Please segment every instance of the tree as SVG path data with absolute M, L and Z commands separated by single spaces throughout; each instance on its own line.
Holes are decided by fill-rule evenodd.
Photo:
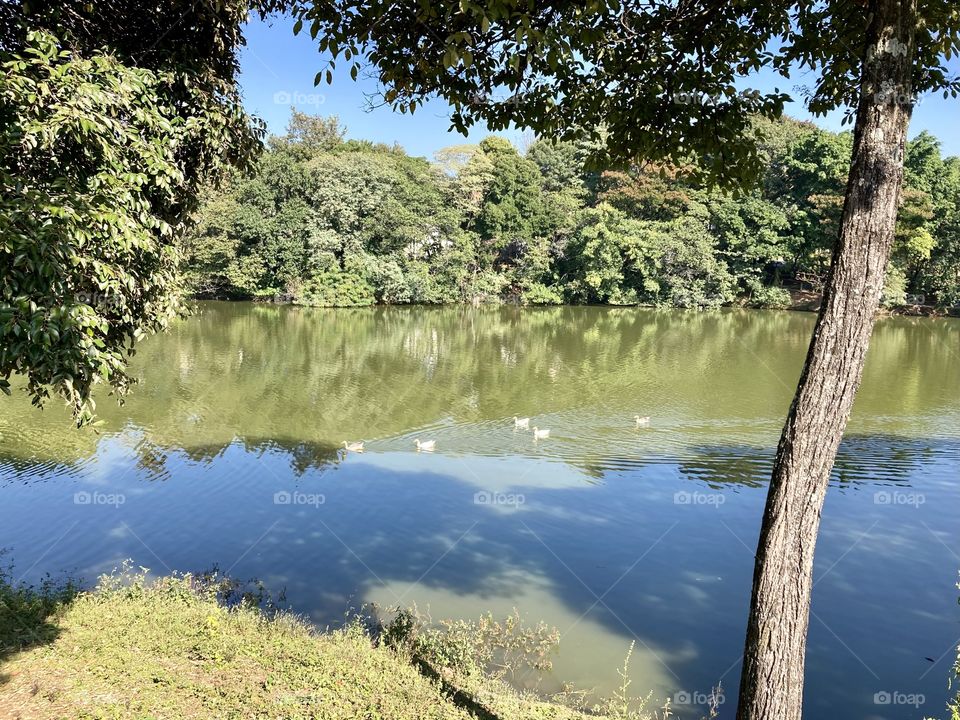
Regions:
M 800 269 L 822 272 L 826 270 L 838 232 L 843 205 L 845 183 L 849 173 L 853 136 L 848 132 L 837 135 L 819 129 L 807 133 L 791 146 L 783 162 L 783 182 L 778 195 L 792 202 L 791 222 L 793 243 L 792 252 L 794 264 Z
M 125 367 L 136 341 L 149 332 L 160 330 L 182 309 L 177 272 L 183 219 L 197 206 L 201 187 L 232 166 L 245 167 L 260 145 L 258 129 L 243 110 L 236 86 L 236 49 L 244 42 L 239 29 L 249 6 L 241 0 L 213 3 L 143 3 L 114 0 L 41 2 L 2 4 L 0 14 L 0 267 L 0 388 L 9 394 L 11 373 L 23 374 L 36 405 L 53 393 L 65 399 L 80 424 L 93 416 L 92 385 L 105 381 L 121 396 L 131 382 Z
M 346 130 L 341 124 L 337 116 L 324 117 L 301 112 L 293 108 L 288 122 L 286 135 L 270 138 L 269 144 L 272 149 L 282 152 L 287 152 L 301 159 L 308 158 L 316 153 L 333 150 L 343 143 Z
M 900 234 L 906 241 L 899 243 L 900 254 L 906 253 L 913 262 L 903 269 L 909 277 L 911 293 L 933 294 L 939 303 L 945 305 L 960 305 L 960 204 L 960 158 L 941 158 L 940 142 L 928 133 L 922 131 L 907 147 L 905 182 L 915 190 L 914 196 L 919 195 L 920 217 Z
M 411 113 L 431 95 L 440 95 L 453 105 L 452 125 L 462 131 L 483 120 L 495 131 L 511 124 L 562 139 L 583 136 L 604 140 L 604 159 L 696 160 L 692 170 L 706 180 L 735 185 L 757 176 L 762 157 L 749 116 L 777 117 L 782 113 L 785 94 L 740 90 L 737 81 L 764 66 L 786 73 L 799 65 L 821 71 L 806 101 L 816 114 L 843 106 L 854 123 L 852 159 L 823 301 L 799 384 L 777 450 L 758 547 L 738 706 L 739 720 L 800 720 L 803 672 L 816 537 L 829 477 L 860 379 L 892 246 L 903 171 L 906 136 L 915 96 L 932 90 L 957 95 L 960 83 L 948 76 L 944 61 L 960 50 L 960 13 L 946 0 L 868 0 L 862 3 L 713 2 L 591 0 L 587 3 L 467 2 L 393 3 L 332 1 L 300 4 L 296 30 L 306 27 L 333 64 L 342 56 L 357 71 L 362 61 L 372 65 L 384 86 L 384 101 Z
M 483 241 L 499 252 L 503 252 L 512 244 L 522 243 L 534 235 L 543 219 L 541 180 L 538 167 L 532 161 L 520 156 L 514 147 L 506 140 L 492 136 L 480 142 L 480 150 L 491 163 L 490 179 L 486 185 L 482 203 L 474 223 L 476 229 Z
M 217 192 L 210 192 L 186 238 L 185 276 L 188 290 L 201 295 L 290 301 L 325 306 L 356 306 L 376 303 L 437 302 L 462 300 L 456 276 L 462 212 L 451 201 L 453 180 L 422 159 L 410 157 L 397 148 L 360 141 L 343 141 L 343 131 L 336 119 L 311 116 L 294 112 L 286 135 L 270 138 L 253 175 L 245 178 L 235 172 Z
M 536 163 L 540 169 L 545 190 L 553 192 L 568 192 L 578 197 L 588 197 L 596 192 L 599 174 L 588 167 L 591 154 L 598 148 L 579 142 L 559 142 L 541 138 L 536 140 L 528 150 L 526 157 Z

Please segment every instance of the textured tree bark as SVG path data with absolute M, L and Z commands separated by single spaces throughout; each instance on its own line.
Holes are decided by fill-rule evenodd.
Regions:
M 821 513 L 832 468 L 861 377 L 892 245 L 903 170 L 904 147 L 912 108 L 912 72 L 917 0 L 869 0 L 867 56 L 864 60 L 854 135 L 854 147 L 839 236 L 825 288 L 823 301 L 799 384 L 781 436 L 767 498 L 757 552 L 737 714 L 738 720 L 801 720 L 806 635 L 808 631 L 814 555 Z

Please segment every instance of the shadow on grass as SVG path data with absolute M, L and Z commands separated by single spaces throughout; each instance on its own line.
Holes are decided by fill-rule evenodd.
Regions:
M 54 642 L 60 634 L 60 629 L 56 622 L 56 618 L 63 608 L 73 601 L 80 589 L 71 581 L 57 581 L 49 578 L 34 587 L 11 580 L 8 570 L 0 569 L 0 686 L 12 678 L 11 674 L 1 671 L 5 663 L 17 654 L 29 649 Z

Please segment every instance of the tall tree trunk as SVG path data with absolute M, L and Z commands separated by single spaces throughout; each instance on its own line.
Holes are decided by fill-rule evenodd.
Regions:
M 893 239 L 902 175 L 906 135 L 912 108 L 912 71 L 917 0 L 871 0 L 868 5 L 867 52 L 863 65 L 852 160 L 840 230 L 818 318 L 799 385 L 782 434 L 768 493 L 757 553 L 737 713 L 738 720 L 800 720 L 806 640 L 808 627 L 814 555 L 821 513 L 833 464 L 858 388 L 881 294 Z

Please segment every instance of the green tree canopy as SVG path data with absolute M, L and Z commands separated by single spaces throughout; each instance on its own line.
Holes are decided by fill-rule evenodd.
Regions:
M 243 110 L 236 86 L 236 49 L 244 42 L 239 27 L 247 12 L 246 2 L 151 4 L 112 1 L 100 2 L 34 2 L 3 6 L 0 33 L 0 249 L 0 388 L 8 390 L 11 373 L 23 374 L 37 404 L 54 392 L 66 400 L 80 423 L 90 418 L 93 407 L 90 392 L 94 384 L 107 381 L 121 396 L 127 389 L 126 359 L 142 334 L 163 328 L 181 308 L 177 272 L 182 222 L 197 204 L 201 187 L 231 166 L 245 167 L 259 146 L 258 129 Z
M 400 111 L 412 112 L 433 94 L 452 104 L 451 126 L 464 132 L 481 121 L 493 130 L 528 126 L 551 138 L 587 137 L 598 144 L 598 156 L 616 161 L 640 158 L 656 161 L 698 156 L 688 169 L 712 181 L 743 182 L 757 177 L 763 163 L 753 116 L 780 118 L 789 95 L 743 88 L 745 78 L 766 67 L 786 75 L 798 67 L 818 70 L 806 101 L 815 114 L 855 106 L 867 39 L 862 29 L 867 7 L 838 1 L 821 3 L 629 2 L 600 0 L 533 5 L 516 0 L 476 3 L 443 0 L 429 3 L 311 2 L 294 2 L 298 31 L 306 29 L 328 55 L 331 69 L 339 60 L 349 64 L 354 75 L 364 63 L 372 65 L 385 85 L 384 100 Z M 951 2 L 922 2 L 923 23 L 916 40 L 918 58 L 911 92 L 958 92 L 960 85 L 945 64 L 958 45 L 960 21 Z M 316 78 L 332 80 L 332 73 L 320 71 Z
M 499 136 L 438 151 L 434 166 L 393 146 L 346 138 L 339 120 L 294 113 L 288 133 L 271 139 L 251 178 L 233 174 L 221 191 L 208 191 L 195 232 L 189 233 L 185 271 L 190 292 L 201 296 L 292 300 L 298 303 L 333 305 L 460 302 L 476 298 L 538 304 L 576 302 L 702 307 L 736 303 L 764 307 L 787 307 L 798 273 L 823 273 L 838 228 L 845 174 L 849 171 L 850 133 L 834 133 L 788 119 L 765 123 L 764 169 L 755 188 L 736 197 L 719 189 L 704 189 L 677 166 L 640 163 L 617 169 L 590 168 L 591 148 L 582 142 L 537 139 L 524 155 Z M 955 162 L 941 156 L 937 140 L 922 134 L 908 146 L 907 164 L 922 162 L 923 173 L 907 173 L 885 301 L 893 306 L 922 296 L 926 303 L 950 304 L 960 281 L 949 217 L 955 217 L 960 179 L 946 170 Z M 312 142 L 293 126 L 317 128 Z M 690 247 L 678 247 L 677 236 L 690 241 Z

